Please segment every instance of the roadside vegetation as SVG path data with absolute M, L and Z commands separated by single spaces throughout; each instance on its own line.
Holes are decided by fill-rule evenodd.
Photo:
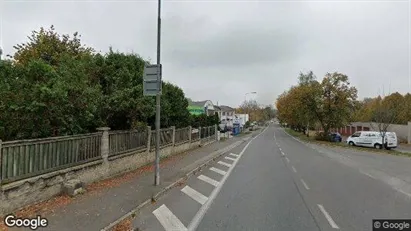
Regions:
M 300 73 L 298 85 L 292 87 L 278 97 L 276 104 L 278 112 L 277 117 L 282 124 L 286 124 L 291 128 L 297 131 L 306 133 L 309 129 L 315 130 L 319 127 L 323 127 L 324 133 L 323 140 L 327 140 L 327 135 L 332 127 L 341 127 L 351 121 L 355 108 L 357 97 L 357 89 L 351 86 L 347 76 L 340 73 L 327 73 L 321 82 L 317 81 L 316 77 L 312 71 L 306 74 Z
M 344 142 L 332 142 L 317 140 L 315 136 L 307 136 L 304 134 L 300 132 L 298 132 L 290 128 L 285 128 L 285 131 L 289 134 L 303 141 L 320 145 L 332 147 L 336 147 L 352 149 L 359 151 L 372 152 L 380 154 L 388 154 L 393 155 L 410 157 L 411 159 L 411 153 L 407 153 L 394 150 L 390 150 L 380 149 L 361 147 L 355 146 L 350 146 L 348 145 Z
M 387 131 L 389 125 L 394 123 L 405 124 L 411 120 L 411 94 L 402 95 L 398 92 L 385 96 L 379 96 L 375 98 L 366 98 L 362 100 L 357 100 L 357 89 L 350 85 L 348 76 L 337 72 L 326 74 L 322 81 L 318 81 L 313 72 L 309 72 L 305 74 L 300 72 L 297 85 L 293 86 L 278 97 L 276 102 L 277 112 L 277 117 L 281 123 L 286 125 L 296 131 L 305 133 L 308 130 L 314 130 L 318 131 L 321 127 L 324 132 L 321 134 L 317 134 L 319 140 L 327 140 L 327 135 L 331 128 L 337 128 L 346 126 L 351 122 L 373 122 L 378 125 L 376 129 L 384 136 Z
M 77 32 L 72 35 L 59 35 L 52 25 L 49 29 L 42 28 L 37 31 L 33 31 L 27 42 L 14 46 L 15 54 L 0 62 L 0 137 L 3 141 L 12 140 L 77 134 L 95 132 L 97 127 L 107 126 L 114 130 L 137 129 L 141 127 L 150 126 L 154 127 L 155 115 L 155 97 L 143 97 L 143 73 L 144 65 L 151 62 L 134 53 L 123 53 L 109 48 L 108 52 L 104 54 L 81 42 L 81 37 Z M 161 127 L 209 126 L 218 123 L 218 117 L 196 116 L 191 116 L 187 110 L 188 102 L 182 89 L 174 84 L 163 82 L 163 93 L 161 97 Z
M 300 73 L 297 85 L 293 86 L 278 97 L 276 102 L 277 110 L 277 117 L 282 125 L 286 127 L 288 133 L 305 141 L 312 142 L 341 147 L 354 148 L 358 150 L 370 150 L 366 148 L 356 147 L 349 147 L 346 143 L 331 142 L 329 133 L 332 128 L 344 127 L 352 122 L 373 122 L 377 124 L 377 131 L 384 137 L 388 129 L 389 125 L 394 123 L 405 124 L 411 120 L 411 94 L 402 95 L 396 92 L 387 96 L 379 96 L 375 98 L 366 98 L 362 100 L 357 100 L 357 89 L 350 85 L 348 76 L 341 73 L 327 73 L 322 81 L 318 81 L 313 72 Z M 395 150 L 372 150 L 375 152 L 390 153 L 388 154 L 411 156 Z

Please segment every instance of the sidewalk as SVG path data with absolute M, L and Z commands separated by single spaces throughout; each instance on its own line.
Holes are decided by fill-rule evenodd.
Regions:
M 399 152 L 411 153 L 411 145 L 407 144 L 399 144 L 397 148 L 393 150 L 401 151 Z
M 230 145 L 241 144 L 245 138 L 255 135 L 258 131 L 251 134 L 232 138 L 223 142 L 215 142 L 206 146 L 162 160 L 160 174 L 161 180 L 161 186 L 153 186 L 154 177 L 152 165 L 146 166 L 134 171 L 118 177 L 89 185 L 85 194 L 72 198 L 66 196 L 62 196 L 29 208 L 29 212 L 25 211 L 16 214 L 20 216 L 34 216 L 40 214 L 48 219 L 49 223 L 48 227 L 40 230 L 49 230 L 70 231 L 77 230 L 98 231 L 113 222 L 145 201 L 172 183 L 176 181 L 187 173 L 208 160 L 213 152 L 229 147 Z M 53 201 L 57 204 L 53 206 Z

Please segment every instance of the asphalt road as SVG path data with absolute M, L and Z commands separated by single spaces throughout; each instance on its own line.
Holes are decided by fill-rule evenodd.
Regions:
M 372 230 L 372 219 L 395 218 L 411 218 L 411 186 L 408 182 L 394 176 L 389 172 L 379 167 L 378 163 L 385 160 L 390 161 L 390 166 L 396 166 L 392 163 L 410 163 L 402 157 L 391 157 L 387 158 L 373 154 L 369 157 L 363 154 L 356 159 L 358 154 L 334 150 L 301 143 L 288 135 L 279 127 L 272 125 L 249 143 L 240 146 L 223 156 L 211 166 L 189 179 L 185 184 L 173 189 L 158 201 L 140 211 L 133 222 L 134 227 L 140 230 L 256 230 L 344 230 L 355 231 Z

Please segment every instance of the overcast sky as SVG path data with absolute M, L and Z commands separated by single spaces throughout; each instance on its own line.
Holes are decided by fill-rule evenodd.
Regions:
M 338 71 L 348 75 L 352 84 L 359 90 L 359 98 L 375 96 L 384 89 L 385 93 L 397 91 L 403 93 L 410 92 L 410 27 L 410 1 L 287 1 L 201 1 L 197 0 L 175 1 L 164 0 L 163 4 L 162 17 L 162 49 L 163 79 L 179 85 L 189 97 L 195 100 L 211 100 L 215 103 L 233 106 L 238 106 L 244 99 L 247 92 L 256 91 L 257 95 L 247 97 L 254 98 L 264 104 L 273 104 L 277 96 L 297 82 L 298 72 L 312 70 L 320 79 L 328 72 Z M 124 52 L 135 52 L 146 58 L 156 61 L 156 25 L 157 1 L 28 1 L 0 0 L 1 32 L 0 43 L 7 54 L 13 54 L 13 45 L 27 41 L 27 35 L 43 26 L 48 28 L 52 23 L 58 32 L 71 34 L 78 30 L 86 44 L 105 53 L 111 45 L 114 49 Z

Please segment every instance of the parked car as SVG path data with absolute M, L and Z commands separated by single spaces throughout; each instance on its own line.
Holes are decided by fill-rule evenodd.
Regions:
M 384 140 L 384 144 L 382 141 L 382 136 L 380 132 L 374 131 L 358 131 L 348 137 L 347 142 L 348 145 L 354 146 L 373 147 L 379 149 L 383 147 L 387 149 L 387 150 L 398 147 L 398 141 L 397 136 L 395 132 L 386 132 Z
M 326 137 L 323 131 L 319 132 L 315 135 L 320 139 L 318 140 L 325 140 L 333 142 L 342 142 L 342 137 L 340 133 L 336 132 L 329 132 L 327 136 Z
M 333 142 L 342 142 L 342 137 L 340 133 L 336 132 L 331 132 L 330 134 L 329 132 L 330 141 Z

